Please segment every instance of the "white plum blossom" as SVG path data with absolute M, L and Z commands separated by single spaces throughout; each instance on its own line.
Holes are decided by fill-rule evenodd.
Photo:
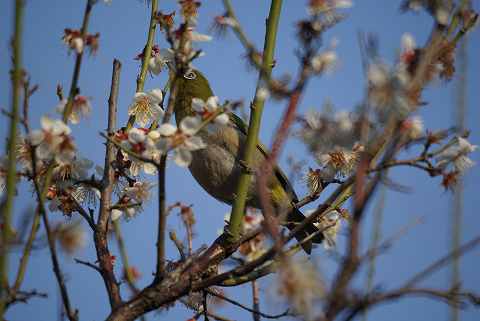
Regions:
M 310 15 L 316 15 L 337 9 L 345 9 L 349 8 L 353 6 L 353 4 L 351 0 L 310 0 L 309 3 L 307 10 Z
M 93 167 L 93 163 L 91 160 L 84 158 L 78 158 L 76 157 L 69 162 L 60 163 L 54 168 L 53 173 L 54 177 L 59 180 L 73 179 L 78 180 L 83 180 L 88 178 L 88 171 Z
M 154 89 L 147 93 L 143 92 L 139 92 L 135 94 L 133 101 L 130 105 L 128 112 L 129 116 L 135 115 L 135 120 L 141 127 L 145 127 L 150 121 L 158 120 L 165 114 L 160 105 L 163 99 L 163 92 L 159 89 Z
M 219 100 L 217 96 L 211 96 L 205 101 L 199 98 L 192 98 L 192 108 L 203 120 L 207 119 L 217 112 L 220 107 L 219 104 Z M 220 125 L 225 125 L 230 121 L 227 113 L 221 113 L 213 119 L 213 122 Z
M 467 156 L 469 154 L 476 150 L 479 147 L 476 145 L 472 145 L 467 139 L 457 136 L 450 141 L 446 146 L 439 151 L 435 152 L 436 156 L 435 159 L 437 163 L 436 164 L 439 168 L 444 168 L 451 164 L 455 170 L 462 174 L 468 169 L 474 166 L 475 163 Z
M 133 184 L 133 186 L 127 187 L 124 189 L 125 195 L 127 195 L 129 198 L 141 203 L 148 200 L 150 197 L 150 190 L 154 185 L 155 184 L 145 181 L 146 182 L 138 181 Z
M 33 131 L 30 135 L 30 141 L 33 146 L 36 146 L 36 155 L 41 160 L 50 159 L 54 157 L 57 162 L 62 163 L 67 163 L 73 160 L 75 153 L 75 146 L 71 137 L 69 136 L 71 132 L 70 128 L 61 120 L 53 120 L 45 116 L 41 118 L 41 125 L 42 129 Z
M 423 121 L 421 117 L 419 116 L 413 116 L 403 121 L 402 125 L 402 129 L 410 140 L 414 140 L 419 138 L 422 136 L 424 129 Z
M 74 99 L 72 103 L 72 107 L 68 119 L 72 124 L 78 124 L 81 118 L 84 118 L 90 115 L 92 108 L 89 99 L 85 96 L 77 95 Z M 67 104 L 68 100 L 63 98 L 57 106 L 56 109 L 57 113 L 63 114 Z
M 187 33 L 187 39 L 194 42 L 207 42 L 212 40 L 212 37 L 209 35 L 199 33 L 195 31 L 194 30 L 193 28 L 189 28 L 188 32 Z
M 402 52 L 405 53 L 411 52 L 415 50 L 416 48 L 416 43 L 414 37 L 409 33 L 404 33 L 401 38 L 401 40 Z
M 327 71 L 331 71 L 336 64 L 338 59 L 336 54 L 333 50 L 329 50 L 319 54 L 315 56 L 311 59 L 311 64 L 312 68 L 315 73 L 319 73 Z
M 125 134 L 123 131 L 115 136 L 116 140 L 118 140 L 123 148 L 150 160 L 158 163 L 160 160 L 161 153 L 156 147 L 156 141 L 159 139 L 160 135 L 157 130 L 151 130 L 144 128 L 137 128 L 133 127 Z M 151 175 L 155 174 L 157 170 L 155 164 L 141 161 L 132 156 L 131 164 L 129 170 L 129 171 L 132 176 L 138 176 L 141 169 L 146 174 Z M 125 160 L 129 159 L 128 153 L 122 152 Z
M 194 151 L 205 148 L 206 146 L 202 139 L 198 136 L 195 136 L 201 125 L 199 118 L 190 116 L 187 116 L 181 122 L 179 128 L 171 124 L 163 124 L 159 127 L 158 132 L 161 133 L 157 143 L 157 147 L 163 154 L 173 149 L 173 158 L 175 163 L 179 166 L 184 167 L 188 167 L 192 160 L 191 152 Z
M 386 65 L 380 64 L 374 63 L 376 64 L 371 64 L 368 69 L 367 75 L 368 81 L 369 79 L 370 84 L 376 87 L 381 87 L 387 84 L 387 83 L 389 79 L 389 73 L 388 68 Z
M 216 16 L 215 19 L 215 23 L 218 23 L 216 24 L 224 26 L 237 27 L 238 25 L 238 23 L 236 19 L 230 17 L 224 16 Z

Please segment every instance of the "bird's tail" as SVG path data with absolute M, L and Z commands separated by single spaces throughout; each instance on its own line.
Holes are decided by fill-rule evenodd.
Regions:
M 306 228 L 299 232 L 294 235 L 296 239 L 301 245 L 304 251 L 308 254 L 310 254 L 312 249 L 312 243 L 318 244 L 322 242 L 324 238 L 323 233 L 319 233 L 319 229 L 313 224 L 309 224 Z M 293 208 L 287 215 L 287 222 L 286 227 L 290 230 L 292 230 L 300 223 L 306 218 L 297 208 Z M 314 233 L 317 235 L 307 241 L 304 241 L 305 239 Z

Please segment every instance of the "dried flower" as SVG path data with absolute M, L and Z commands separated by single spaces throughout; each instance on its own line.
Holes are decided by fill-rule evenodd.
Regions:
M 286 299 L 292 306 L 295 312 L 299 313 L 305 316 L 308 321 L 313 317 L 315 302 L 323 298 L 325 294 L 324 286 L 314 266 L 308 261 L 294 261 L 291 259 L 284 259 L 284 261 L 279 264 L 279 271 L 278 294 Z
M 61 223 L 56 229 L 56 233 L 57 239 L 62 249 L 67 253 L 71 255 L 78 250 L 82 248 L 86 245 L 86 239 L 84 230 L 80 222 L 74 222 L 76 223 L 66 224 Z

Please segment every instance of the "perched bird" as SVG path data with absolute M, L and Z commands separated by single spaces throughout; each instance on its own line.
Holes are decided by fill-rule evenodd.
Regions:
M 242 171 L 240 163 L 241 151 L 246 142 L 247 132 L 247 127 L 239 117 L 230 112 L 228 116 L 229 120 L 226 125 L 218 125 L 200 130 L 198 134 L 206 144 L 206 148 L 194 151 L 189 169 L 196 181 L 213 197 L 228 204 L 233 204 L 238 180 Z M 192 105 L 192 98 L 199 98 L 205 101 L 214 95 L 207 79 L 198 70 L 190 69 L 185 73 L 183 77 L 176 80 L 177 94 L 174 110 L 177 126 L 185 117 L 195 115 Z M 297 197 L 288 179 L 278 166 L 275 166 L 272 176 L 267 180 L 272 204 L 279 213 L 284 209 L 291 210 L 286 216 L 286 227 L 292 229 L 306 217 L 291 204 L 298 201 Z M 253 177 L 249 187 L 246 206 L 260 209 L 261 205 L 256 186 L 255 177 Z M 259 142 L 253 156 L 253 169 L 257 169 L 267 157 L 268 153 L 267 149 Z M 306 230 L 294 236 L 300 241 L 318 230 L 312 223 Z M 312 247 L 312 240 L 302 244 L 303 249 L 310 255 Z M 313 238 L 313 242 L 319 243 L 324 239 L 321 233 Z

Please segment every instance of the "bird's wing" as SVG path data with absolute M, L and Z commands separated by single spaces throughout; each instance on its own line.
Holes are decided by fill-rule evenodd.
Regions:
M 284 188 L 288 195 L 290 195 L 293 201 L 296 202 L 298 198 L 290 182 L 287 177 L 278 165 L 274 165 L 274 172 L 275 176 Z M 230 121 L 234 124 L 236 128 L 246 136 L 248 131 L 248 127 L 241 118 L 233 113 L 228 113 Z M 258 151 L 260 151 L 267 159 L 270 153 L 265 145 L 258 141 L 256 146 Z

